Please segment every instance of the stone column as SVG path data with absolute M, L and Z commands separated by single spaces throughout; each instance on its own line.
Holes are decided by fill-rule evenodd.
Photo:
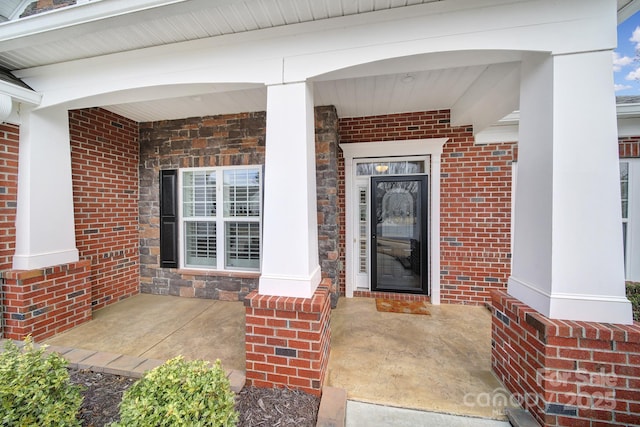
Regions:
M 52 108 L 21 112 L 18 184 L 18 193 L 16 223 L 16 250 L 13 262 L 13 268 L 19 270 L 28 270 L 75 262 L 79 260 L 75 240 L 75 232 L 68 113 L 65 108 Z
M 508 293 L 548 317 L 560 319 L 630 324 L 632 320 L 631 306 L 625 295 L 615 101 L 610 62 L 610 50 L 557 56 L 530 54 L 523 59 L 522 72 L 519 155 L 514 224 L 514 247 L 512 275 L 509 280 Z

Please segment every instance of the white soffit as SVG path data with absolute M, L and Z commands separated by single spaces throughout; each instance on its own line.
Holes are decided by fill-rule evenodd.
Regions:
M 20 69 L 160 45 L 312 21 L 433 2 L 441 0 L 255 0 L 99 0 L 67 7 L 0 24 L 0 66 L 12 70 Z
M 0 24 L 0 65 L 13 70 L 159 45 L 273 27 L 447 0 L 161 0 L 95 0 L 14 21 Z M 341 118 L 449 108 L 459 100 L 490 64 L 519 61 L 519 52 L 500 52 L 484 52 L 480 55 L 462 52 L 428 55 L 367 64 L 361 68 L 345 69 L 318 77 L 315 82 L 315 105 L 335 105 Z M 227 92 L 191 94 L 161 100 L 106 102 L 105 108 L 137 121 L 157 120 L 266 109 L 266 90 L 259 88 L 231 89 Z M 628 12 L 638 7 L 638 0 L 618 0 L 618 10 Z

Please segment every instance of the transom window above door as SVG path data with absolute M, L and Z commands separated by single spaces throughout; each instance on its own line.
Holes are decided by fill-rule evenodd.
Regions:
M 356 168 L 356 175 L 359 176 L 395 175 L 420 174 L 425 172 L 425 160 L 393 161 L 387 161 L 382 159 L 379 161 L 358 162 Z

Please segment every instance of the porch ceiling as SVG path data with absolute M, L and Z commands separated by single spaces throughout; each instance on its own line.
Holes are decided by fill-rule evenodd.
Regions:
M 13 71 L 46 65 L 198 39 L 307 22 L 449 0 L 111 0 L 78 1 L 76 5 L 20 19 L 15 19 L 28 3 L 24 0 L 3 0 L 0 14 L 10 20 L 0 24 L 0 67 Z M 474 115 L 474 103 L 484 100 L 482 96 L 501 85 L 512 83 L 517 70 L 513 67 L 520 59 L 516 52 L 487 52 L 483 60 L 466 51 L 454 54 L 421 56 L 382 62 L 325 75 L 315 81 L 315 105 L 335 105 L 341 117 L 372 115 L 447 108 L 459 108 L 468 115 Z M 266 109 L 266 87 L 249 85 L 243 88 L 231 87 L 226 91 L 206 92 L 145 102 L 105 105 L 107 109 L 137 121 L 148 121 Z M 640 8 L 640 0 L 617 0 L 619 19 L 625 19 Z M 503 105 L 505 115 L 518 106 L 516 96 Z M 509 87 L 503 87 L 500 93 L 510 93 Z

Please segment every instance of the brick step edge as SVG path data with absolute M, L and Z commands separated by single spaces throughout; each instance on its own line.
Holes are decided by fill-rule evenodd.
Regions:
M 144 373 L 154 368 L 163 364 L 164 360 L 144 358 L 99 351 L 80 349 L 50 345 L 46 345 L 46 353 L 55 352 L 67 360 L 69 368 L 86 370 L 136 378 L 141 378 Z M 236 370 L 226 370 L 227 376 L 230 382 L 231 390 L 235 393 L 239 393 L 245 385 L 246 377 L 244 372 Z M 4 351 L 6 340 L 0 339 L 0 351 Z M 24 342 L 12 340 L 20 348 L 24 346 Z M 34 344 L 34 348 L 38 348 L 42 345 Z
M 346 415 L 347 395 L 346 390 L 340 388 L 328 386 L 323 386 L 322 391 L 321 400 L 317 418 L 317 427 L 345 427 Z
M 530 413 L 523 409 L 507 408 L 505 412 L 509 422 L 513 427 L 540 427 L 540 425 Z

